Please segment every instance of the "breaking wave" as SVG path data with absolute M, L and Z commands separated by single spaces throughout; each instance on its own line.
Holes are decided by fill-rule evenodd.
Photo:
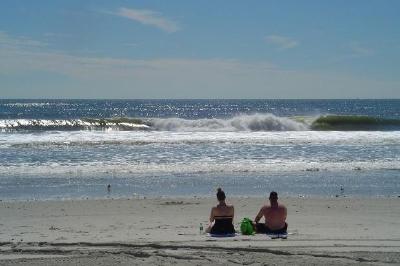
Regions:
M 0 130 L 4 131 L 27 130 L 36 130 L 40 131 L 51 130 L 105 130 L 109 129 L 118 130 L 146 130 L 150 128 L 146 123 L 139 119 L 131 118 L 113 118 L 107 119 L 87 118 L 82 119 L 58 120 L 34 119 L 24 119 L 4 120 L 0 120 Z
M 225 132 L 234 131 L 291 131 L 308 130 L 308 125 L 288 118 L 275 116 L 271 114 L 254 114 L 252 115 L 242 115 L 227 119 L 201 119 L 193 120 L 177 118 L 164 118 L 140 119 L 132 118 L 88 119 L 56 120 L 29 120 L 25 119 L 9 120 L 0 120 L 0 130 L 93 130 L 104 130 L 108 129 L 119 130 L 146 130 L 169 131 L 221 131 Z
M 254 114 L 252 115 L 242 115 L 227 119 L 204 119 L 190 120 L 177 118 L 159 119 L 154 119 L 151 121 L 153 129 L 168 131 L 296 131 L 307 130 L 308 126 L 304 123 L 298 122 L 288 118 L 280 117 L 270 114 Z
M 37 130 L 41 131 L 52 130 L 68 130 L 72 131 L 77 130 L 106 130 L 129 131 L 145 130 L 158 131 L 193 132 L 240 132 L 245 131 L 249 132 L 288 131 L 322 130 L 339 131 L 400 130 L 400 119 L 388 119 L 365 116 L 329 115 L 314 117 L 281 117 L 270 114 L 253 114 L 251 115 L 240 115 L 230 118 L 223 119 L 219 118 L 193 119 L 171 118 L 150 118 L 146 119 L 130 118 L 108 118 L 104 119 L 94 118 L 89 118 L 62 120 L 30 119 L 18 119 L 0 120 L 0 131 Z

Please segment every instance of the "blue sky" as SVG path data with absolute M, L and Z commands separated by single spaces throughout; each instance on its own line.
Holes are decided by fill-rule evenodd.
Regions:
M 154 1 L 48 0 L 34 1 L 2 0 L 0 4 L 0 98 L 400 98 L 400 1 L 392 0 L 314 1 L 310 0 L 298 1 Z

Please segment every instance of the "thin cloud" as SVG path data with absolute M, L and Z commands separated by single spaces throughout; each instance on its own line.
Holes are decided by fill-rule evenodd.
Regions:
M 138 43 L 124 43 L 123 46 L 130 47 L 137 47 L 138 45 Z
M 264 38 L 264 39 L 267 43 L 275 46 L 280 50 L 284 50 L 294 48 L 299 45 L 299 42 L 295 40 L 284 36 L 276 35 L 269 35 Z
M 171 33 L 178 31 L 180 28 L 176 22 L 167 18 L 163 17 L 160 13 L 152 10 L 136 9 L 122 7 L 116 12 L 112 14 L 132 20 L 136 21 L 144 25 L 148 25 L 153 26 L 162 30 L 166 32 Z
M 46 43 L 34 40 L 24 37 L 13 38 L 9 36 L 6 32 L 2 31 L 0 31 L 0 45 L 2 46 L 13 47 L 20 46 L 34 48 L 40 48 L 48 46 L 48 44 Z
M 351 55 L 355 57 L 359 57 L 370 56 L 374 54 L 374 50 L 371 49 L 363 46 L 360 43 L 356 42 L 351 42 L 348 46 L 349 50 L 350 48 Z
M 19 38 L 12 37 L 4 33 L 0 32 L 0 73 L 9 73 L 13 72 L 17 73 L 25 71 L 47 71 L 61 74 L 76 78 L 91 79 L 98 79 L 105 78 L 116 79 L 122 77 L 131 78 L 135 76 L 147 76 L 157 74 L 178 75 L 192 68 L 194 74 L 204 71 L 218 73 L 220 72 L 236 74 L 252 73 L 256 70 L 261 71 L 272 71 L 277 70 L 275 66 L 267 62 L 248 64 L 236 60 L 228 59 L 187 59 L 181 58 L 159 59 L 151 59 L 145 60 L 102 57 L 75 56 L 66 54 L 62 52 L 46 49 L 36 49 L 35 45 L 28 47 L 26 43 L 32 44 L 41 43 L 34 40 L 28 39 L 24 39 L 25 42 L 21 42 Z
M 48 32 L 47 32 L 42 35 L 45 37 L 54 38 L 52 37 L 59 38 L 65 38 L 74 37 L 70 34 L 60 33 Z

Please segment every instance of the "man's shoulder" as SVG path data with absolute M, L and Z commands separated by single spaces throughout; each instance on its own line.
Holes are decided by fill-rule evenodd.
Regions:
M 283 209 L 287 209 L 285 205 L 280 203 L 278 204 L 278 208 Z
M 265 205 L 260 208 L 265 211 L 266 210 L 272 209 L 270 208 L 272 207 L 268 204 Z
M 272 208 L 271 205 L 267 204 L 263 206 L 262 209 L 263 210 L 265 210 L 276 209 L 276 208 Z M 277 208 L 279 209 L 287 209 L 285 205 L 280 203 L 279 202 Z

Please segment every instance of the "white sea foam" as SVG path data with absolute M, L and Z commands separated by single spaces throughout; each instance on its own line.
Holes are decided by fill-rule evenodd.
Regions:
M 155 144 L 215 144 L 220 143 L 243 144 L 287 145 L 315 144 L 332 145 L 399 145 L 400 141 L 400 131 L 389 131 L 385 132 L 377 131 L 294 131 L 272 132 L 186 132 L 160 131 L 114 131 L 53 131 L 43 132 L 39 134 L 34 132 L 19 134 L 0 134 L 0 146 L 20 145 L 27 146 L 47 146 L 55 145 L 59 146 L 88 145 L 132 145 Z
M 254 114 L 252 115 L 242 115 L 227 119 L 204 119 L 190 120 L 178 118 L 174 118 L 152 119 L 151 121 L 153 128 L 157 130 L 174 131 L 293 131 L 308 130 L 308 126 L 303 123 L 297 122 L 291 119 L 283 117 L 279 117 L 271 114 Z
M 263 161 L 245 160 L 233 160 L 230 162 L 220 163 L 216 162 L 198 161 L 171 163 L 142 163 L 138 164 L 103 162 L 93 162 L 81 164 L 66 164 L 52 163 L 39 165 L 25 164 L 6 166 L 0 166 L 0 176 L 7 177 L 11 172 L 13 176 L 18 175 L 25 177 L 34 176 L 32 177 L 64 178 L 87 177 L 91 178 L 95 177 L 112 176 L 116 175 L 121 176 L 150 176 L 212 174 L 217 174 L 222 176 L 233 174 L 253 174 L 258 175 L 291 172 L 316 172 L 357 171 L 386 170 L 400 170 L 400 160 L 388 161 L 383 160 L 370 162 L 355 161 L 341 162 L 292 161 L 274 160 Z
M 228 175 L 234 173 L 250 173 L 261 174 L 306 171 L 351 171 L 360 170 L 400 169 L 400 131 L 284 131 L 235 131 L 206 132 L 166 131 L 54 131 L 15 133 L 0 133 L 0 148 L 4 152 L 0 164 L 0 177 L 14 176 L 67 177 L 84 176 L 88 177 L 110 175 L 114 173 L 129 176 L 196 174 L 215 174 Z

